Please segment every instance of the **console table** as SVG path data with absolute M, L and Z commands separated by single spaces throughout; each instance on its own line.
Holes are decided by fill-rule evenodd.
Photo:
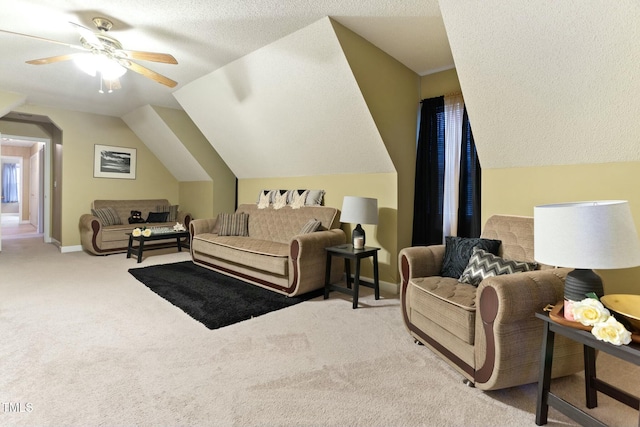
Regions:
M 177 246 L 179 252 L 181 252 L 183 247 L 189 247 L 189 243 L 183 243 L 180 239 L 190 238 L 190 233 L 187 231 L 168 231 L 170 232 L 153 233 L 149 236 L 145 236 L 141 235 L 137 236 L 133 236 L 133 234 L 129 233 L 129 237 L 127 253 L 127 258 L 131 257 L 132 253 L 136 253 L 137 257 L 137 263 L 141 263 L 144 249 L 145 250 L 145 242 L 160 240 L 175 239 L 175 242 L 170 241 L 165 244 L 161 243 L 159 245 L 155 245 L 146 248 L 148 250 L 162 249 Z M 139 247 L 133 247 L 133 241 L 139 241 Z
M 607 426 L 605 424 L 559 397 L 550 391 L 551 373 L 554 348 L 554 338 L 556 333 L 583 344 L 584 354 L 586 405 L 589 409 L 597 407 L 597 392 L 599 391 L 637 410 L 640 409 L 640 399 L 601 380 L 596 377 L 596 349 L 629 362 L 640 365 L 640 344 L 633 342 L 628 345 L 618 346 L 598 340 L 589 332 L 561 324 L 550 318 L 547 312 L 535 315 L 544 321 L 543 335 L 535 421 L 537 425 L 543 425 L 547 423 L 548 411 L 549 406 L 553 407 L 584 426 Z
M 355 249 L 350 243 L 341 245 L 325 248 L 327 254 L 325 278 L 324 299 L 329 298 L 329 292 L 333 290 L 353 296 L 352 308 L 356 309 L 358 305 L 359 289 L 360 285 L 373 288 L 375 293 L 375 299 L 379 300 L 379 288 L 378 263 L 377 252 L 381 249 L 376 247 L 365 247 L 361 249 Z M 334 256 L 345 258 L 345 264 L 347 283 L 347 288 L 329 283 L 330 278 L 332 258 Z M 362 258 L 373 257 L 374 284 L 360 281 L 360 264 Z M 350 260 L 356 260 L 355 274 L 352 280 L 350 266 Z

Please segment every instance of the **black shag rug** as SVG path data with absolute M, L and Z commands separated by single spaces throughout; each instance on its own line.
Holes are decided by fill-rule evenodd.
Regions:
M 129 273 L 158 295 L 165 299 L 210 329 L 216 329 L 297 304 L 324 294 L 322 289 L 299 296 L 289 297 L 239 280 L 196 265 L 189 261 L 184 262 L 129 269 Z

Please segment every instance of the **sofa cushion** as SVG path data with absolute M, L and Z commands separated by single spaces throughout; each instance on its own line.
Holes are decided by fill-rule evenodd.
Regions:
M 429 319 L 465 342 L 474 345 L 476 301 L 477 288 L 471 285 L 458 282 L 457 279 L 437 276 L 414 278 L 410 280 L 409 284 L 411 295 L 411 309 L 418 311 L 421 316 Z
M 110 207 L 104 207 L 106 208 L 91 209 L 93 215 L 97 217 L 100 221 L 103 226 L 121 225 L 122 223 L 120 217 L 114 208 Z
M 506 274 L 511 274 L 519 272 L 533 271 L 538 267 L 537 263 L 522 262 L 518 261 L 505 259 L 487 252 L 480 248 L 474 246 L 472 255 L 467 266 L 458 280 L 462 283 L 467 283 L 477 287 L 482 280 L 486 278 Z
M 468 238 L 453 236 L 447 236 L 445 240 L 446 245 L 441 274 L 444 277 L 449 277 L 457 279 L 461 276 L 468 263 L 473 251 L 473 247 L 479 247 L 493 254 L 497 254 L 500 247 L 501 241 L 497 240 L 480 238 Z
M 248 215 L 244 213 L 229 214 L 227 213 L 221 213 L 218 215 L 219 229 L 219 236 L 248 236 Z
M 204 233 L 193 236 L 192 243 L 192 250 L 214 258 L 218 258 L 230 262 L 243 265 L 258 270 L 266 271 L 272 273 L 283 276 L 288 275 L 288 257 L 289 245 L 276 242 L 253 239 L 249 237 L 231 236 L 219 236 L 208 233 Z

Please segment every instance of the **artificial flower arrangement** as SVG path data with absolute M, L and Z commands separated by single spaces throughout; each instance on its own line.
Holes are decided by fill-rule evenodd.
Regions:
M 177 223 L 173 226 L 173 230 L 176 231 L 186 231 L 186 229 L 184 225 L 178 222 L 175 222 Z
M 609 310 L 603 305 L 595 295 L 573 303 L 572 312 L 575 320 L 586 326 L 592 326 L 591 333 L 599 340 L 611 343 L 615 345 L 625 345 L 631 343 L 631 332 L 626 329 L 615 317 L 611 315 Z
M 152 232 L 152 230 L 151 229 L 143 228 L 135 228 L 134 230 L 133 228 L 132 234 L 134 237 L 138 237 L 142 235 L 145 237 L 147 237 L 151 236 Z

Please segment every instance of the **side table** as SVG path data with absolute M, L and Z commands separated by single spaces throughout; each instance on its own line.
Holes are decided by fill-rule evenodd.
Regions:
M 590 409 L 597 407 L 597 391 L 601 392 L 637 410 L 640 409 L 640 399 L 601 380 L 596 377 L 596 349 L 640 366 L 640 345 L 634 342 L 627 345 L 618 346 L 598 340 L 590 332 L 563 325 L 550 318 L 547 312 L 535 315 L 544 321 L 538 390 L 535 421 L 537 425 L 543 425 L 547 423 L 549 405 L 584 426 L 605 426 L 605 424 L 559 397 L 550 391 L 551 373 L 554 348 L 554 338 L 556 333 L 583 344 L 584 348 L 584 356 L 586 407 Z
M 326 262 L 324 299 L 328 299 L 330 291 L 333 290 L 353 296 L 353 304 L 352 308 L 356 309 L 358 305 L 359 287 L 360 285 L 373 288 L 375 293 L 375 299 L 379 300 L 379 286 L 378 263 L 377 252 L 381 249 L 376 247 L 365 247 L 362 249 L 356 249 L 350 244 L 344 244 L 325 248 L 327 255 Z M 332 256 L 344 257 L 347 282 L 347 288 L 329 283 L 330 279 Z M 360 280 L 360 271 L 361 259 L 373 256 L 374 284 L 364 282 Z M 356 263 L 355 274 L 353 278 L 351 276 L 350 261 L 354 259 Z

